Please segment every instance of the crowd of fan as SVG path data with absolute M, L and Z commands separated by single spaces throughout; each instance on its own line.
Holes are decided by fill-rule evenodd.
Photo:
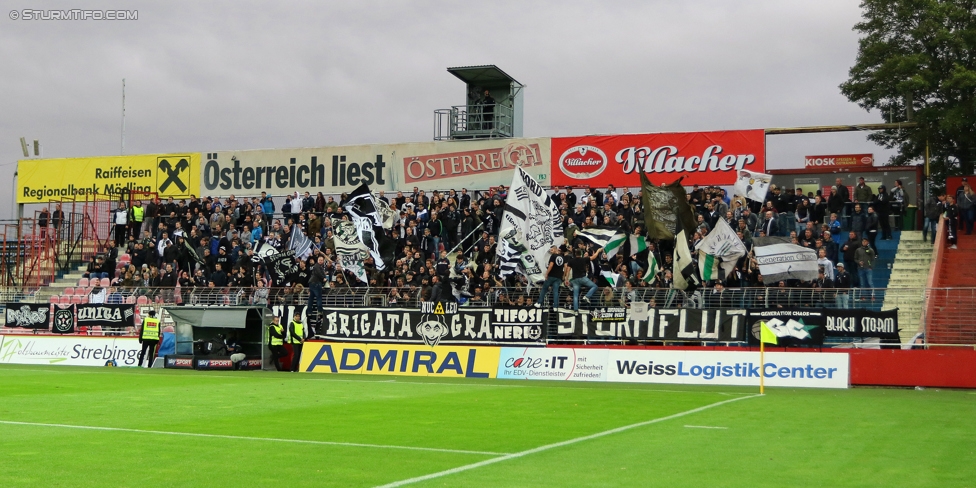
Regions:
M 348 217 L 344 208 L 348 196 L 294 194 L 286 197 L 279 209 L 270 195 L 246 198 L 192 197 L 188 200 L 136 201 L 130 209 L 121 201 L 112 214 L 116 234 L 89 267 L 90 277 L 108 277 L 118 290 L 180 287 L 186 303 L 196 290 L 248 290 L 248 302 L 271 303 L 310 291 L 315 300 L 315 290 L 378 287 L 386 289 L 389 304 L 459 295 L 463 303 L 526 302 L 527 281 L 520 274 L 501 279 L 495 265 L 496 240 L 507 190 L 502 186 L 487 191 L 425 191 L 377 193 L 401 217 L 389 234 L 396 242 L 395 261 L 380 269 L 371 257 L 363 261 L 368 283 L 363 283 L 337 262 L 333 224 Z M 695 188 L 687 196 L 697 215 L 698 226 L 689 241 L 692 248 L 714 228 L 719 219 L 725 219 L 751 251 L 753 238 L 768 235 L 789 236 L 793 242 L 819 252 L 822 273 L 817 281 L 765 283 L 750 251 L 721 283 L 707 283 L 709 287 L 739 288 L 760 286 L 823 288 L 871 287 L 877 237 L 890 238 L 889 214 L 899 215 L 908 201 L 899 182 L 890 194 L 882 185 L 877 194 L 859 180 L 852 197 L 840 178 L 826 200 L 820 191 L 804 193 L 802 189 L 772 188 L 764 203 L 729 197 L 721 187 Z M 554 189 L 550 194 L 560 208 L 568 248 L 589 246 L 575 233 L 590 226 L 612 226 L 630 234 L 644 234 L 640 192 L 611 186 L 605 189 Z M 647 250 L 631 253 L 628 242 L 608 264 L 621 278 L 605 295 L 627 297 L 640 288 L 670 289 L 673 282 L 672 241 L 651 242 Z M 272 287 L 264 263 L 253 255 L 259 242 L 285 251 L 293 232 L 304 232 L 314 243 L 312 255 L 299 263 L 299 271 L 286 286 Z M 644 280 L 652 252 L 660 266 L 655 280 Z M 597 261 L 589 268 L 594 282 L 605 284 Z M 116 270 L 120 252 L 129 254 L 129 264 Z

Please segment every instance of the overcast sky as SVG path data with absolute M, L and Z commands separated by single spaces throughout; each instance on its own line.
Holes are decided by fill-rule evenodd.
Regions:
M 86 0 L 72 8 L 139 10 L 136 21 L 53 21 L 0 20 L 0 183 L 0 219 L 12 216 L 10 183 L 21 153 L 18 138 L 41 139 L 44 158 L 120 154 L 121 82 L 126 79 L 126 154 L 431 141 L 434 110 L 465 102 L 463 84 L 444 70 L 451 66 L 496 64 L 525 85 L 525 135 L 530 137 L 591 134 L 738 129 L 881 122 L 879 115 L 867 113 L 845 99 L 838 90 L 856 56 L 858 36 L 851 30 L 861 13 L 856 0 L 750 1 L 742 0 L 443 2 L 398 1 L 296 2 L 146 2 Z M 801 167 L 803 155 L 868 152 L 883 160 L 892 154 L 866 141 L 864 132 L 828 135 L 772 136 L 767 139 L 768 168 Z M 48 1 L 2 0 L 2 11 L 61 7 Z

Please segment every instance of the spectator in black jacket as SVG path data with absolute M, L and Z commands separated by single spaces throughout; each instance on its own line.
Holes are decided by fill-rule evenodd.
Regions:
M 323 284 L 326 278 L 325 263 L 325 256 L 319 256 L 316 263 L 312 268 L 309 283 L 310 296 L 309 305 L 319 312 L 322 310 L 322 292 Z
M 891 213 L 892 201 L 892 197 L 887 191 L 885 186 L 881 185 L 878 190 L 873 207 L 879 221 L 882 240 L 888 240 L 892 239 L 891 228 L 889 218 Z
M 217 287 L 224 287 L 228 285 L 228 276 L 219 263 L 215 264 L 215 270 L 210 277 L 210 281 Z
M 856 286 L 857 282 L 857 264 L 855 260 L 855 255 L 857 250 L 861 245 L 860 240 L 855 232 L 851 231 L 849 234 L 849 240 L 844 243 L 841 249 L 844 259 L 844 263 L 848 265 L 848 270 L 851 274 L 852 280 Z

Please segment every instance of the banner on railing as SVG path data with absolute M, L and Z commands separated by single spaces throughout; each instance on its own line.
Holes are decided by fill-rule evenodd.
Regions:
M 59 305 L 18 303 L 7 303 L 6 308 L 6 326 L 13 328 L 46 329 L 52 327 L 53 332 L 62 333 L 68 333 L 73 332 L 76 326 L 83 327 L 95 326 L 121 328 L 134 326 L 135 305 L 127 304 L 75 304 L 63 306 Z
M 52 305 L 52 326 L 51 330 L 56 333 L 65 334 L 69 334 L 75 332 L 75 316 L 74 305 L 61 305 Z
M 76 325 L 80 327 L 88 327 L 95 326 L 119 328 L 130 327 L 134 327 L 134 321 L 135 305 L 129 304 L 75 304 L 75 313 Z
M 633 306 L 628 309 L 626 320 L 609 319 L 601 314 L 575 313 L 564 311 L 559 312 L 557 331 L 555 338 L 568 339 L 618 339 L 643 341 L 732 342 L 745 340 L 746 330 L 746 310 L 657 309 Z
M 900 341 L 898 322 L 898 309 L 885 311 L 825 309 L 825 336 L 866 338 L 873 337 L 890 340 Z
M 759 345 L 760 323 L 764 321 L 777 337 L 777 346 L 787 347 L 805 345 L 822 345 L 824 341 L 825 325 L 825 309 L 787 309 L 778 309 L 758 310 L 750 309 L 747 317 L 750 328 L 749 343 Z
M 476 344 L 537 345 L 545 342 L 547 313 L 541 309 L 529 308 L 455 308 L 453 312 L 449 302 L 439 307 L 435 304 L 427 304 L 419 309 L 397 308 L 380 309 L 372 308 L 347 308 L 326 310 L 320 337 L 338 341 L 381 342 L 424 344 L 430 346 L 456 344 Z
M 7 303 L 5 311 L 6 319 L 6 327 L 11 328 L 44 329 L 48 328 L 50 324 L 50 304 Z

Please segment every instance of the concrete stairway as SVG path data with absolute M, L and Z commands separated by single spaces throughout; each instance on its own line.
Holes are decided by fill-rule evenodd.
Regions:
M 902 341 L 907 341 L 918 331 L 920 319 L 924 306 L 924 289 L 931 263 L 932 255 L 932 245 L 922 239 L 922 231 L 902 231 L 893 263 L 882 310 L 899 309 L 899 314 L 898 318 Z
M 40 287 L 34 296 L 37 303 L 43 303 L 48 302 L 50 296 L 61 294 L 66 288 L 76 286 L 78 281 L 83 275 L 87 268 L 87 264 L 80 265 L 53 282 L 45 286 Z

